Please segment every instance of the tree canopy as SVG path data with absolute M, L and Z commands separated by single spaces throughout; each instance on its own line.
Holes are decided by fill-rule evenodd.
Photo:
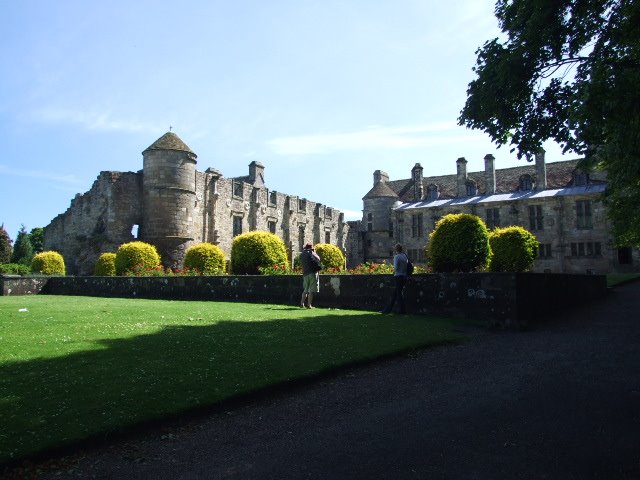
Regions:
M 22 225 L 20 230 L 17 235 L 13 249 L 11 260 L 12 263 L 21 264 L 30 267 L 34 254 L 33 249 L 29 237 L 24 225 Z
M 12 241 L 9 236 L 3 224 L 0 227 L 0 264 L 6 263 L 10 262 L 12 251 Z
M 476 53 L 475 78 L 468 86 L 466 103 L 459 118 L 459 124 L 485 131 L 498 146 L 509 144 L 519 157 L 531 159 L 546 140 L 553 140 L 561 145 L 565 153 L 572 152 L 582 157 L 581 167 L 602 169 L 607 172 L 608 183 L 605 198 L 619 244 L 640 245 L 640 2 L 627 0 L 497 0 L 495 13 L 504 36 L 487 41 Z
M 32 245 L 35 254 L 43 252 L 44 248 L 44 227 L 36 227 L 31 230 L 29 234 L 29 239 Z

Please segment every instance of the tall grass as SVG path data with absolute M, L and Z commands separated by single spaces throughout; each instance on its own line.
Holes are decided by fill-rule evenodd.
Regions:
M 0 297 L 0 463 L 8 462 L 50 447 L 65 445 L 100 433 L 117 431 L 137 423 L 189 410 L 291 380 L 317 374 L 343 365 L 426 346 L 458 341 L 461 336 L 452 333 L 450 320 L 417 316 L 387 316 L 361 311 L 315 309 L 307 310 L 280 305 L 52 296 Z

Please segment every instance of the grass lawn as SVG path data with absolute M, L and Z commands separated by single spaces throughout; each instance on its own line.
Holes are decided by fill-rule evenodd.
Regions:
M 629 282 L 634 281 L 640 278 L 640 273 L 613 273 L 606 275 L 607 281 L 607 286 L 612 287 Z
M 55 446 L 65 445 L 103 432 L 116 431 L 140 422 L 215 403 L 225 399 L 348 364 L 426 346 L 461 341 L 461 336 L 452 332 L 452 320 L 421 316 L 388 316 L 370 312 L 326 309 L 305 310 L 281 305 L 54 296 L 0 296 L 0 464 Z

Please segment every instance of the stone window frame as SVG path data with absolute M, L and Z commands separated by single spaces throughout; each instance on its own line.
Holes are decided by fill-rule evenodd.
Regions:
M 412 238 L 420 238 L 422 237 L 424 222 L 424 217 L 422 212 L 414 214 L 413 213 L 411 217 L 412 221 Z
M 330 229 L 326 229 L 325 232 L 325 239 L 324 239 L 326 244 L 331 244 L 331 231 Z
M 232 197 L 234 198 L 243 199 L 244 197 L 244 182 L 237 180 L 233 180 L 232 185 Z
M 432 183 L 427 186 L 426 199 L 429 200 L 436 200 L 439 198 L 440 194 L 438 185 Z
M 485 207 L 485 215 L 487 228 L 491 229 L 495 228 L 500 227 L 500 207 Z
M 533 177 L 529 174 L 525 174 L 520 176 L 519 181 L 519 190 L 522 191 L 529 191 L 533 190 L 534 183 L 533 181 Z
M 465 183 L 465 187 L 466 195 L 469 196 L 476 196 L 478 193 L 478 188 L 476 182 L 472 180 L 467 180 Z
M 276 234 L 277 224 L 277 223 L 276 219 L 267 219 L 267 228 L 270 233 L 275 234 Z
M 307 199 L 302 198 L 298 198 L 298 211 L 301 212 L 305 212 L 306 214 L 307 204 Z
M 573 258 L 597 258 L 602 257 L 602 247 L 601 242 L 593 242 L 590 241 L 586 242 L 570 242 L 570 256 Z
M 275 191 L 268 192 L 267 196 L 269 205 L 277 205 L 277 191 L 273 190 Z
M 234 238 L 239 235 L 243 233 L 243 222 L 244 214 L 234 213 L 232 215 L 232 233 Z
M 529 226 L 531 231 L 540 231 L 544 230 L 544 219 L 543 212 L 541 204 L 528 205 L 529 221 Z
M 576 200 L 575 206 L 576 210 L 576 228 L 579 230 L 588 230 L 593 229 L 593 217 L 592 200 Z
M 546 259 L 553 258 L 552 249 L 552 244 L 550 243 L 540 243 L 538 249 L 538 258 L 542 259 Z

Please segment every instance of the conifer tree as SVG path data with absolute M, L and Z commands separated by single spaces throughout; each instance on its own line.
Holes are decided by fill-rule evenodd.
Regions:
M 35 227 L 37 228 L 33 228 L 29 234 L 29 238 L 31 242 L 33 249 L 34 254 L 43 252 L 44 248 L 44 228 L 40 227 Z
M 11 259 L 12 249 L 12 241 L 4 227 L 3 223 L 0 227 L 0 264 L 9 263 Z
M 30 266 L 34 255 L 33 251 L 33 247 L 29 238 L 28 232 L 26 230 L 24 225 L 22 225 L 20 230 L 18 233 L 13 250 L 13 253 L 11 258 L 11 262 L 28 266 Z

